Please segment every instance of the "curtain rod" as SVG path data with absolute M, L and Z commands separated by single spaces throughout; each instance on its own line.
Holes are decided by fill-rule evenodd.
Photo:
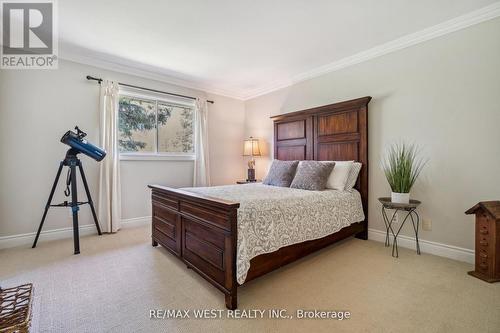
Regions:
M 188 96 L 179 94 L 171 93 L 153 89 L 142 87 L 124 83 L 118 82 L 119 85 L 137 89 L 149 91 L 179 97 L 195 100 L 197 99 L 196 97 Z M 86 78 L 88 80 L 92 80 L 97 81 L 100 85 L 103 80 L 102 78 L 98 78 L 87 75 Z M 213 103 L 215 102 L 211 100 L 207 100 L 207 103 L 215 104 Z

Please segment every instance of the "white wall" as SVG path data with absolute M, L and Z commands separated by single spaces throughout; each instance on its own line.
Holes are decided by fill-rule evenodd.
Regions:
M 246 102 L 246 134 L 261 138 L 270 146 L 268 156 L 257 160 L 257 175 L 261 178 L 265 173 L 272 154 L 273 128 L 268 116 L 324 105 L 368 95 L 374 97 L 369 106 L 369 227 L 385 231 L 377 198 L 391 193 L 380 167 L 381 157 L 389 144 L 400 139 L 416 143 L 423 148 L 423 155 L 430 159 L 420 179 L 412 191 L 412 196 L 423 201 L 420 211 L 422 218 L 431 219 L 433 224 L 432 231 L 422 231 L 420 235 L 423 239 L 471 249 L 474 247 L 474 226 L 472 217 L 464 215 L 464 211 L 480 200 L 500 200 L 500 105 L 498 101 L 500 94 L 500 19 L 496 19 L 338 71 L 321 76 L 251 100 Z M 402 233 L 412 235 L 412 228 L 406 228 Z
M 234 184 L 236 180 L 244 179 L 246 170 L 243 164 L 243 157 L 244 123 L 245 119 L 244 102 L 230 98 L 208 94 L 208 99 L 216 102 L 210 106 L 209 131 L 211 184 L 218 185 Z
M 473 219 L 464 215 L 464 211 L 479 200 L 500 199 L 500 130 L 500 107 L 497 101 L 500 90 L 500 18 L 387 55 L 244 102 L 154 81 L 61 60 L 59 70 L 0 70 L 0 236 L 34 232 L 39 222 L 56 169 L 67 148 L 58 141 L 63 132 L 77 124 L 89 132 L 89 140 L 97 142 L 98 124 L 98 84 L 84 80 L 88 74 L 163 90 L 214 99 L 216 103 L 210 106 L 209 115 L 211 177 L 214 185 L 228 184 L 245 177 L 246 166 L 241 155 L 242 139 L 251 135 L 262 139 L 264 156 L 257 159 L 257 178 L 264 177 L 272 152 L 273 130 L 270 116 L 369 95 L 373 97 L 369 107 L 370 204 L 369 217 L 370 228 L 383 230 L 377 197 L 388 195 L 390 190 L 379 167 L 381 157 L 388 144 L 402 138 L 419 144 L 430 161 L 412 193 L 413 197 L 422 199 L 421 216 L 433 221 L 433 230 L 421 232 L 422 239 L 473 249 Z M 123 218 L 150 216 L 149 192 L 145 186 L 151 182 L 177 187 L 192 185 L 192 162 L 168 161 L 124 161 L 122 165 L 123 183 Z M 65 209 L 52 209 L 46 223 L 45 230 L 71 226 L 69 212 Z M 97 192 L 97 163 L 82 156 L 93 195 Z M 91 223 L 87 208 L 83 207 L 81 214 L 82 225 Z M 62 186 L 58 186 L 55 201 L 63 201 Z M 408 227 L 403 234 L 412 235 Z
M 68 147 L 59 142 L 61 134 L 77 125 L 88 132 L 88 139 L 92 142 L 98 142 L 98 117 L 99 85 L 94 81 L 87 81 L 84 76 L 91 75 L 166 91 L 213 99 L 216 103 L 209 106 L 210 156 L 215 165 L 210 172 L 214 184 L 230 183 L 241 177 L 244 167 L 241 163 L 241 142 L 244 129 L 244 102 L 216 95 L 207 96 L 202 92 L 133 76 L 66 61 L 60 61 L 58 70 L 0 70 L 0 237 L 36 231 L 59 163 Z M 193 162 L 187 161 L 122 161 L 122 207 L 124 219 L 150 215 L 150 204 L 147 184 L 154 183 L 175 187 L 192 186 Z M 69 209 L 52 208 L 43 230 L 71 227 Z M 92 194 L 97 200 L 98 164 L 89 158 L 82 156 Z M 81 225 L 92 223 L 88 207 L 83 206 L 80 212 Z M 56 193 L 55 202 L 64 201 L 62 179 Z M 79 191 L 79 197 L 84 199 L 84 191 Z

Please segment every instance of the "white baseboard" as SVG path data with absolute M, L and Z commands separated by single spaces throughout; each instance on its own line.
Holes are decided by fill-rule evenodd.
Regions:
M 462 248 L 435 242 L 419 239 L 420 247 L 422 252 L 449 258 L 470 263 L 474 263 L 474 250 Z M 22 234 L 0 237 L 0 249 L 31 245 L 37 232 L 32 233 Z M 38 242 L 49 241 L 73 237 L 73 231 L 71 227 L 42 231 Z M 151 222 L 151 216 L 123 219 L 121 225 L 123 229 L 132 228 L 147 225 Z M 401 235 L 398 238 L 398 245 L 406 248 L 415 249 L 415 238 Z M 369 239 L 381 242 L 385 242 L 385 231 L 373 229 L 369 229 Z M 95 224 L 89 224 L 80 226 L 80 236 L 96 234 Z
M 453 246 L 435 242 L 419 239 L 420 248 L 422 252 L 444 257 L 473 264 L 475 260 L 475 254 L 474 250 Z M 415 249 L 415 238 L 402 235 L 398 235 L 398 246 L 411 249 Z M 369 229 L 368 234 L 368 239 L 385 243 L 386 232 L 384 231 L 373 229 Z
M 21 234 L 0 237 L 0 249 L 8 248 L 27 245 L 31 246 L 36 236 L 36 231 L 31 233 Z M 73 237 L 73 227 L 68 227 L 66 228 L 55 229 L 42 231 L 40 235 L 39 242 L 53 241 L 54 240 L 69 238 Z M 122 220 L 121 225 L 123 229 L 141 226 L 149 224 L 151 220 L 151 216 L 147 216 L 145 217 L 131 218 Z M 94 224 L 89 224 L 87 225 L 81 225 L 79 228 L 80 236 L 84 236 L 98 233 Z
M 151 224 L 151 216 L 146 216 L 144 217 L 139 217 L 127 219 L 123 219 L 121 222 L 121 229 L 132 228 Z

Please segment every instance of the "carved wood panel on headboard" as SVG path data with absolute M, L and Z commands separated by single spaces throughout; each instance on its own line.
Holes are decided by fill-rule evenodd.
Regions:
M 274 158 L 281 160 L 332 160 L 337 161 L 354 160 L 362 163 L 362 167 L 356 188 L 360 191 L 366 217 L 368 212 L 368 104 L 372 97 L 365 97 L 357 99 L 271 117 L 274 122 Z

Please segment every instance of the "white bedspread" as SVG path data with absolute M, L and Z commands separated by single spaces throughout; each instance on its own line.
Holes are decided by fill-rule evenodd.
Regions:
M 259 255 L 276 251 L 282 247 L 310 240 L 322 238 L 356 222 L 364 221 L 364 216 L 360 194 L 355 190 L 342 192 L 336 190 L 312 191 L 257 184 L 234 185 L 192 188 L 184 188 L 184 190 L 216 198 L 239 202 L 238 217 L 237 270 L 237 280 L 240 284 L 245 281 L 250 265 L 250 260 Z

